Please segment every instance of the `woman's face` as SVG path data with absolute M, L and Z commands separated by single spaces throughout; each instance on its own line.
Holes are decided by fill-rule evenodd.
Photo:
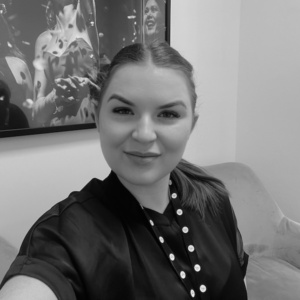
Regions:
M 122 180 L 135 185 L 151 185 L 166 177 L 176 166 L 181 159 L 192 129 L 194 121 L 194 117 L 188 85 L 184 74 L 178 71 L 167 68 L 159 68 L 149 64 L 134 65 L 130 64 L 124 66 L 117 70 L 103 95 L 97 123 L 103 154 L 109 166 Z
M 144 16 L 144 24 L 145 34 L 148 36 L 155 34 L 158 30 L 159 25 L 162 23 L 162 19 L 163 17 L 159 7 L 156 1 L 154 0 L 148 0 L 145 7 Z

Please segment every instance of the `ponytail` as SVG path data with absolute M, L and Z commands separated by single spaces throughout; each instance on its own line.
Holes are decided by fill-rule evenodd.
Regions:
M 211 176 L 204 171 L 200 168 L 182 159 L 177 166 L 171 173 L 171 179 L 177 188 L 178 190 L 178 194 L 181 200 L 183 206 L 195 211 L 198 211 L 203 219 L 205 218 L 205 209 L 207 208 L 213 216 L 217 216 L 219 211 L 219 206 L 221 199 L 229 196 L 229 193 L 222 182 L 218 179 Z

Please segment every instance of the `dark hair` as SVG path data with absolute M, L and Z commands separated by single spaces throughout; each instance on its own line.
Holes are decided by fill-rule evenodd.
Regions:
M 9 108 L 11 93 L 9 86 L 2 80 L 0 80 L 0 98 L 1 96 L 0 103 L 0 130 L 1 130 L 5 129 L 8 124 L 9 118 Z M 2 98 L 3 96 L 3 100 Z
M 156 42 L 149 45 L 141 44 L 133 44 L 126 47 L 119 51 L 112 61 L 111 64 L 102 69 L 98 76 L 98 83 L 100 87 L 100 93 L 94 98 L 98 99 L 98 110 L 100 109 L 102 98 L 111 80 L 118 69 L 128 64 L 141 64 L 149 62 L 158 67 L 173 69 L 180 71 L 185 75 L 189 87 L 194 115 L 196 116 L 195 110 L 197 97 L 193 75 L 193 67 L 180 53 L 165 42 Z M 176 167 L 171 173 L 171 178 L 177 187 L 180 198 L 184 206 L 194 210 L 198 211 L 204 219 L 205 209 L 206 207 L 213 215 L 217 215 L 220 201 L 223 197 L 228 197 L 228 192 L 221 181 L 209 175 L 202 169 L 182 159 Z
M 87 24 L 84 24 L 88 27 L 91 26 L 95 26 L 90 24 L 91 22 L 95 22 L 95 18 L 94 13 L 95 15 L 95 9 L 94 5 L 93 0 L 85 0 L 79 3 L 79 1 L 80 0 L 73 0 L 73 5 L 75 10 L 77 8 L 78 4 L 80 4 L 80 9 Z M 56 9 L 54 3 L 53 5 L 53 0 L 48 0 L 46 7 L 46 11 L 45 11 L 48 28 L 48 29 L 52 29 L 56 26 L 57 22 L 56 16 L 58 15 L 58 11 Z
M 0 96 L 5 98 L 5 103 L 9 103 L 11 95 L 11 92 L 9 87 L 5 81 L 1 80 L 0 81 Z
M 57 23 L 56 16 L 58 14 L 58 10 L 57 12 L 53 3 L 53 0 L 48 0 L 46 7 L 46 12 L 45 10 L 46 15 L 46 19 L 48 27 L 48 29 L 53 29 Z M 75 9 L 78 3 L 78 0 L 74 0 L 73 2 Z
M 52 0 L 49 0 L 46 6 L 46 12 L 45 10 L 47 25 L 48 25 L 48 29 L 53 29 L 55 27 L 56 23 L 56 15 L 54 7 Z
M 14 37 L 6 20 L 2 14 L 0 14 L 0 57 L 10 56 L 17 57 L 25 61 L 25 58 L 23 54 L 19 49 L 16 44 L 15 38 Z
M 165 9 L 166 1 L 164 0 L 153 0 L 156 1 L 157 5 L 158 5 L 161 12 L 164 13 Z M 145 6 L 146 5 L 149 0 L 146 0 L 145 2 Z

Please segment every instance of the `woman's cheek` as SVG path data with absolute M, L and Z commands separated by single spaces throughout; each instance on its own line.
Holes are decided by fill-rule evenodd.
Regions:
M 132 131 L 132 126 L 127 122 L 120 122 L 107 118 L 104 123 L 103 125 L 104 129 L 103 132 L 106 138 L 106 140 L 110 145 L 119 146 L 123 144 L 126 140 L 130 138 Z
M 181 148 L 183 148 L 184 149 L 189 138 L 191 131 L 191 129 L 189 125 L 185 125 L 187 126 L 176 126 L 170 131 L 164 135 L 165 145 L 165 146 L 171 150 L 177 151 Z

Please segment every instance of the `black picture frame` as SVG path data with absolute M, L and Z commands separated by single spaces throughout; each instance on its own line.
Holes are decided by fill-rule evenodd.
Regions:
M 159 6 L 160 5 L 162 25 L 161 26 L 163 32 L 158 39 L 164 40 L 170 44 L 170 22 L 171 0 L 64 0 L 64 2 L 74 2 L 79 1 L 83 5 L 87 5 L 94 2 L 95 6 L 95 20 L 91 14 L 87 14 L 85 21 L 86 26 L 92 26 L 95 21 L 99 41 L 99 50 L 97 54 L 99 55 L 101 64 L 109 63 L 110 58 L 114 56 L 123 46 L 136 42 L 142 42 L 147 43 L 146 34 L 146 6 L 155 3 Z M 6 26 L 2 21 L 0 24 L 0 31 L 9 28 L 9 31 L 12 36 L 12 40 L 23 55 L 32 79 L 32 89 L 37 95 L 36 88 L 37 84 L 34 85 L 36 53 L 37 45 L 37 39 L 41 33 L 47 31 L 50 26 L 51 17 L 51 13 L 46 14 L 46 10 L 49 0 L 2 0 L 0 6 L 0 21 L 4 19 Z M 0 138 L 48 133 L 66 131 L 81 130 L 95 128 L 95 124 L 92 120 L 91 122 L 62 125 L 36 124 L 30 126 L 29 128 L 20 126 L 4 127 L 4 121 L 0 129 Z M 9 85 L 6 79 L 4 69 L 0 62 L 0 79 Z M 1 107 L 1 94 L 0 97 L 0 127 L 1 125 L 1 110 L 4 111 Z M 19 110 L 25 111 L 26 107 L 19 105 Z M 153 20 L 147 22 L 153 27 Z M 12 42 L 8 41 L 10 48 Z M 10 102 L 14 105 L 14 99 Z M 18 117 L 14 117 L 19 121 Z M 58 0 L 51 0 L 58 2 Z

